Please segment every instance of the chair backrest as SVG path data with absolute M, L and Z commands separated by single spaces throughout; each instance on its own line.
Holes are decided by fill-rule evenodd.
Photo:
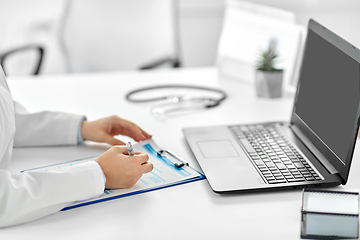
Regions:
M 38 67 L 41 54 L 40 48 L 43 50 L 44 56 L 39 74 L 53 74 L 65 72 L 64 60 L 62 55 L 62 51 L 58 48 L 58 29 L 59 21 L 62 17 L 65 0 L 42 1 L 44 0 L 29 1 L 27 0 L 0 0 L 0 55 L 4 64 L 4 69 L 8 75 L 27 75 L 37 73 L 36 64 Z
M 69 0 L 68 3 L 60 35 L 63 49 L 68 60 L 68 64 L 69 72 L 100 71 L 128 70 L 139 69 L 142 65 L 147 64 L 165 57 L 174 57 L 178 55 L 177 49 L 177 34 L 175 16 L 176 9 L 172 0 Z
M 16 74 L 20 74 L 26 75 L 30 74 L 34 75 L 38 75 L 40 71 L 43 59 L 44 52 L 44 48 L 42 46 L 33 44 L 34 45 L 26 45 L 16 48 L 9 50 L 6 52 L 0 53 L 0 64 L 3 69 L 4 74 L 8 76 L 8 70 L 14 68 L 15 64 L 15 70 Z M 20 65 L 19 63 L 20 60 Z

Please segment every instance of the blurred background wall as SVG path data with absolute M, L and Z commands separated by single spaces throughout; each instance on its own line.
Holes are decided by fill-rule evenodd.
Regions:
M 221 31 L 221 27 L 224 9 L 224 0 L 180 0 L 180 16 L 184 61 L 185 66 L 213 65 L 215 63 L 216 49 Z M 358 0 L 269 0 L 250 0 L 249 2 L 257 3 L 289 10 L 295 13 L 298 23 L 307 26 L 308 19 L 313 18 L 360 48 L 360 1 Z
M 63 53 L 60 51 L 56 41 L 59 33 L 59 22 L 64 13 L 64 8 L 65 0 L 0 0 L 0 53 L 12 47 L 20 45 L 29 42 L 43 42 L 48 49 L 42 74 L 66 72 Z M 218 41 L 220 36 L 225 4 L 223 0 L 176 0 L 177 13 L 176 18 L 179 28 L 178 36 L 181 53 L 182 66 L 187 67 L 210 66 L 215 65 Z M 358 47 L 360 47 L 360 0 L 252 0 L 248 0 L 253 2 L 285 9 L 295 12 L 298 23 L 306 26 L 309 18 L 313 18 L 329 28 Z

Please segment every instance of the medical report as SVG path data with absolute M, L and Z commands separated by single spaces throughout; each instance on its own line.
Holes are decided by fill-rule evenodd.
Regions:
M 206 178 L 201 173 L 186 165 L 180 168 L 176 167 L 170 159 L 161 156 L 157 154 L 160 149 L 152 139 L 133 144 L 133 148 L 135 152 L 143 152 L 149 154 L 149 161 L 154 165 L 153 171 L 143 175 L 133 187 L 126 189 L 105 189 L 103 194 L 98 197 L 82 201 L 77 201 L 61 210 L 66 210 L 95 203 L 123 197 L 133 195 L 158 189 L 168 187 L 193 181 L 200 180 Z M 89 161 L 94 161 L 98 158 L 96 157 L 81 159 L 40 168 L 25 170 L 26 171 L 54 171 Z

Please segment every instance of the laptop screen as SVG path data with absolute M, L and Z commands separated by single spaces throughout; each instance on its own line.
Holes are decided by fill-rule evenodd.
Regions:
M 357 137 L 358 128 L 360 119 L 360 50 L 345 40 L 313 20 L 310 20 L 301 69 L 299 77 L 299 81 L 291 123 L 294 129 L 300 130 L 302 134 L 310 141 L 323 156 L 335 169 L 342 179 L 342 184 L 346 184 L 348 177 L 352 158 Z
M 357 123 L 357 114 L 360 98 L 359 93 L 359 89 L 360 72 L 359 63 L 335 46 L 311 30 L 309 30 L 302 68 L 299 80 L 300 82 L 295 110 L 295 112 L 303 122 L 319 139 L 319 140 L 331 150 L 343 164 L 346 164 L 346 160 L 349 148 L 354 140 L 354 127 Z

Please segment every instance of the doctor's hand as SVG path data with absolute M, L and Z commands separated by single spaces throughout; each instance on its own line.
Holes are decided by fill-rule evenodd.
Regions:
M 97 142 L 104 142 L 108 143 L 112 145 L 124 145 L 125 143 L 113 137 L 119 135 L 124 135 L 128 136 L 132 138 L 136 141 L 146 140 L 151 138 L 151 136 L 135 124 L 131 122 L 121 118 L 117 116 L 112 116 L 93 121 L 84 121 L 81 126 L 81 134 L 84 140 L 96 141 Z
M 132 156 L 128 155 L 128 152 L 125 146 L 113 146 L 96 160 L 102 169 L 106 178 L 106 183 L 105 188 L 110 189 L 127 188 L 131 187 L 138 181 L 142 174 L 147 173 L 152 171 L 153 166 L 148 160 L 149 158 L 147 154 L 143 153 L 137 152 Z

